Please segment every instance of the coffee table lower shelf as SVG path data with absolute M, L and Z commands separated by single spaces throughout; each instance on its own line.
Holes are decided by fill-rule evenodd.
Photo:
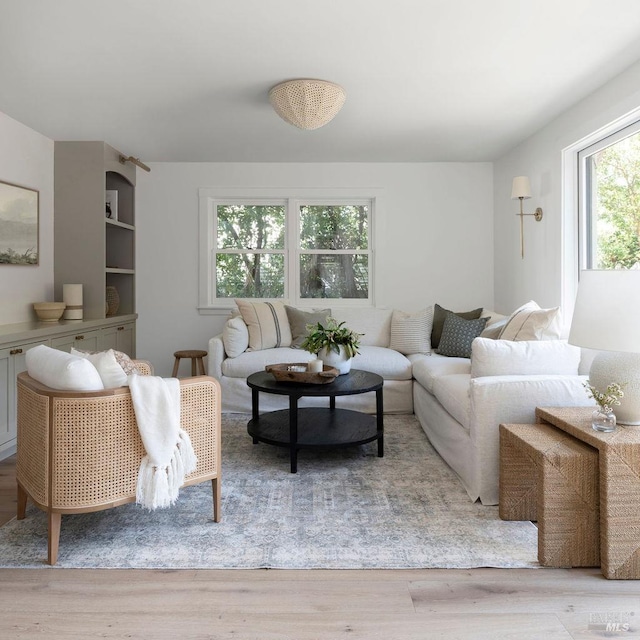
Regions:
M 383 458 L 383 429 L 378 428 L 376 416 L 346 409 L 308 408 L 298 408 L 297 413 L 297 435 L 291 436 L 290 410 L 283 410 L 266 413 L 249 421 L 247 427 L 249 435 L 253 438 L 254 443 L 262 442 L 276 446 L 289 448 L 292 453 L 292 463 L 296 451 L 300 449 L 327 448 L 340 448 L 359 445 L 378 440 L 378 456 Z

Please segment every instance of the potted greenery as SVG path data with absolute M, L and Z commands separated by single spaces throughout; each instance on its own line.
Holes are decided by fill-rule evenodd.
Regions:
M 336 368 L 342 376 L 350 371 L 352 358 L 359 353 L 359 342 L 363 334 L 357 333 L 345 326 L 345 322 L 338 323 L 334 318 L 328 317 L 326 326 L 319 322 L 314 325 L 307 325 L 308 334 L 302 344 L 302 348 L 318 357 L 325 364 Z

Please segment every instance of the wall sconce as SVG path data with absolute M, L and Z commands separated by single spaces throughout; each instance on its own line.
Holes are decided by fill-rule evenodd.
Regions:
M 531 198 L 531 190 L 529 178 L 526 175 L 513 178 L 511 199 L 520 199 L 520 211 L 518 215 L 520 216 L 521 257 L 524 258 L 524 239 L 523 222 L 524 216 L 528 215 L 533 216 L 536 221 L 541 221 L 543 217 L 543 211 L 539 206 L 534 213 L 523 213 L 523 200 Z

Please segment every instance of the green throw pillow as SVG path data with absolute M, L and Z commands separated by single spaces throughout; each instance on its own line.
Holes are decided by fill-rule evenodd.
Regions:
M 483 331 L 489 318 L 465 319 L 454 313 L 449 312 L 446 316 L 438 348 L 438 353 L 445 356 L 471 358 L 471 349 L 473 340 Z
M 303 311 L 289 305 L 285 305 L 285 307 L 291 329 L 292 339 L 291 348 L 300 349 L 308 333 L 306 326 L 310 324 L 316 325 L 319 322 L 326 326 L 327 320 L 331 315 L 331 309 L 314 310 L 310 312 Z
M 465 319 L 479 319 L 482 312 L 482 307 L 471 311 L 463 312 L 453 312 L 444 308 L 435 303 L 434 308 L 433 322 L 431 336 L 431 345 L 433 349 L 438 349 L 440 341 L 445 319 L 448 313 L 453 313 L 458 316 Z

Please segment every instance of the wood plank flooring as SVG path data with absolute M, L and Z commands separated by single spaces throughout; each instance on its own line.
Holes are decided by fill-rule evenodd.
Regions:
M 95 637 L 111 639 L 278 640 L 426 640 L 447 638 L 486 640 L 500 638 L 529 639 L 640 638 L 640 581 L 606 581 L 597 569 L 510 569 L 365 571 L 203 570 L 152 571 L 148 570 L 72 570 L 47 568 L 18 570 L 0 569 L 0 639 L 84 640 Z M 15 515 L 15 458 L 0 462 L 0 525 Z

